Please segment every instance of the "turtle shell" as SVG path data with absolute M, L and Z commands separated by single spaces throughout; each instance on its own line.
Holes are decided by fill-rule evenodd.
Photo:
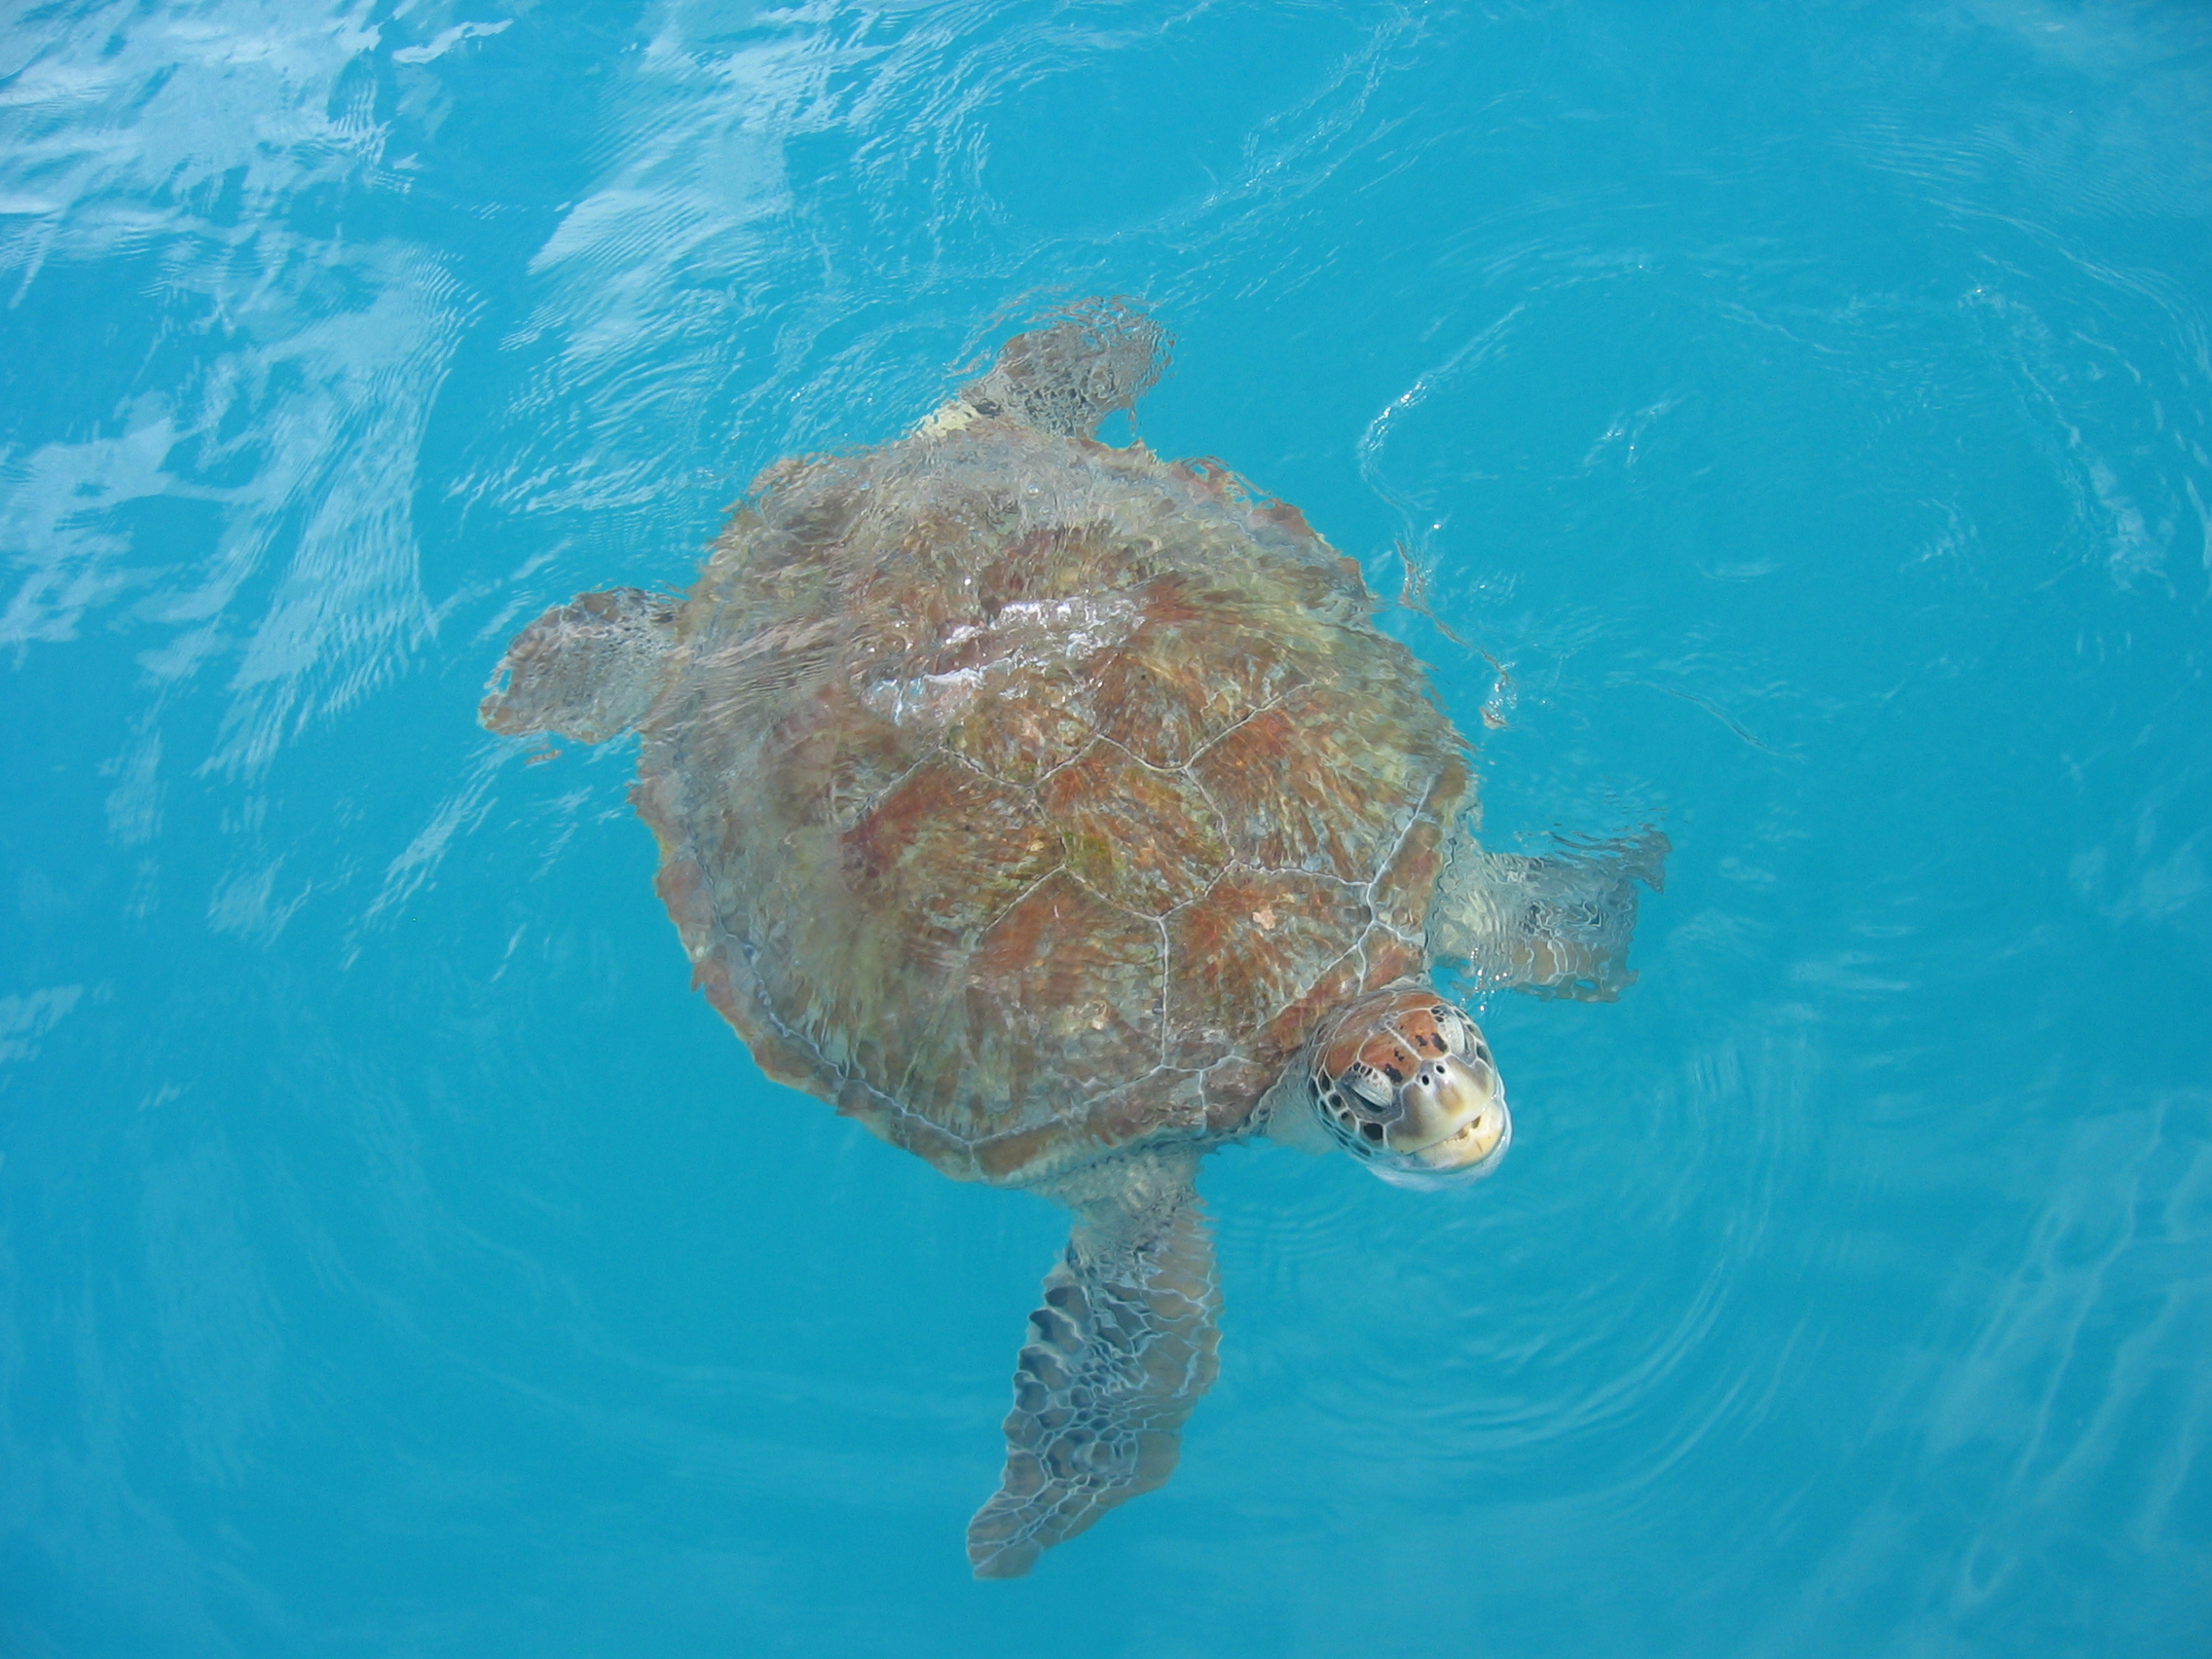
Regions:
M 1436 707 L 1412 653 L 1374 628 L 1361 577 L 1287 505 L 1256 498 L 1225 469 L 980 419 L 857 455 L 779 464 L 732 517 L 679 618 L 676 651 L 645 731 L 638 803 L 664 854 L 658 883 L 706 991 L 773 1078 L 810 1090 L 952 1175 L 1014 1186 L 1042 1179 L 1140 1140 L 1235 1136 L 1316 1019 L 1346 997 L 1423 970 L 1422 922 L 1446 829 L 1470 787 L 1461 739 Z

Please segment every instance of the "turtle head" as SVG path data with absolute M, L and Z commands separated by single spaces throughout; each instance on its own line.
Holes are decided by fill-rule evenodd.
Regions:
M 1494 1171 L 1511 1142 L 1511 1121 L 1505 1094 L 1487 1044 L 1471 1016 L 1425 985 L 1400 985 L 1360 997 L 1320 1025 L 1285 1083 L 1303 1085 L 1311 1112 L 1331 1140 L 1387 1182 L 1436 1189 L 1468 1184 Z

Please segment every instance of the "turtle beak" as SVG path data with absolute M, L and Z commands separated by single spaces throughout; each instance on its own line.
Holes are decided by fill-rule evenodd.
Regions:
M 1444 1173 L 1472 1172 L 1478 1166 L 1494 1166 L 1510 1137 L 1510 1117 L 1495 1069 L 1485 1059 L 1472 1055 L 1448 1054 L 1426 1060 L 1397 1090 L 1398 1117 L 1386 1126 L 1384 1144 L 1400 1169 Z

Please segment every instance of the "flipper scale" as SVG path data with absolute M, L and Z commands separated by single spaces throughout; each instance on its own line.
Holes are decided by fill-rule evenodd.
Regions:
M 1219 1297 L 1211 1244 L 1191 1176 L 1194 1160 L 1129 1160 L 1124 1181 L 1108 1183 L 1076 1204 L 1077 1222 L 1062 1260 L 1050 1272 L 1014 1374 L 1014 1406 L 1003 1425 L 1009 1451 L 1000 1490 L 973 1519 L 968 1533 L 969 1556 L 978 1578 L 1026 1574 L 1042 1551 L 1085 1530 L 1109 1509 L 1165 1482 L 1178 1457 L 1181 1426 L 1217 1373 Z

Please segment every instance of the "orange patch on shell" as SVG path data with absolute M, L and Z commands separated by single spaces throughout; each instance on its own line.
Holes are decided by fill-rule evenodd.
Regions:
M 1304 1020 L 1317 985 L 1336 969 L 1368 925 L 1368 909 L 1360 898 L 1334 881 L 1301 872 L 1261 872 L 1238 867 L 1224 875 L 1204 898 L 1167 918 L 1170 974 L 1169 1014 L 1182 1063 L 1205 1065 L 1259 1032 L 1274 1047 L 1274 1030 L 1288 1011 Z M 1252 917 L 1270 909 L 1277 925 L 1264 930 Z M 1340 992 L 1355 987 L 1356 970 Z
M 1456 756 L 1447 762 L 1429 786 L 1416 818 L 1370 891 L 1378 918 L 1406 934 L 1419 937 L 1425 930 L 1427 909 L 1442 867 L 1446 826 L 1459 811 L 1470 782 L 1468 767 Z
M 1375 711 L 1346 691 L 1315 686 L 1292 693 L 1281 706 L 1254 715 L 1200 756 L 1193 768 L 1222 812 L 1235 856 L 1270 867 L 1322 869 L 1348 881 L 1365 882 L 1375 875 L 1399 840 L 1410 816 L 1406 799 L 1426 780 L 1390 731 L 1375 729 Z
M 1148 768 L 1115 746 L 1101 745 L 1049 778 L 1039 790 L 1040 800 L 1066 839 L 1070 870 L 1116 903 L 1149 915 L 1161 915 L 1202 893 L 1229 862 L 1218 819 L 1205 795 L 1182 774 Z
M 1067 694 L 1071 688 L 1062 680 L 1032 674 L 1015 677 L 1010 683 L 977 700 L 949 731 L 945 746 L 992 776 L 1026 785 L 1071 759 L 1095 739 L 1077 698 Z
M 1375 990 L 1420 974 L 1426 963 L 1426 953 L 1396 935 L 1379 927 L 1370 930 L 1361 942 L 1367 967 L 1360 985 L 1361 990 Z
M 993 616 L 1006 605 L 1130 590 L 1161 572 L 1157 542 L 1142 541 L 1120 533 L 1110 522 L 1094 521 L 1087 524 L 1042 526 L 1007 543 L 997 558 L 977 573 L 977 595 L 986 614 Z
M 846 687 L 826 684 L 798 712 L 780 722 L 767 741 L 782 764 L 768 768 L 763 782 L 781 786 L 781 808 L 797 822 L 830 823 L 844 830 L 855 828 L 875 796 L 910 769 L 925 747 L 911 735 L 862 706 Z
M 1062 1115 L 1158 1065 L 1161 1043 L 1161 942 L 1158 926 L 1112 907 L 1061 871 L 1044 882 L 986 930 L 968 965 L 966 1009 L 971 1059 L 959 1086 L 977 1112 L 1021 1115 L 1032 1109 Z
M 1207 590 L 1194 578 L 1175 574 L 1150 581 L 1136 596 L 1145 615 L 1141 630 L 1095 664 L 1098 730 L 1156 767 L 1180 767 L 1204 746 L 1273 696 L 1295 676 L 1284 658 L 1283 642 L 1264 624 L 1254 622 L 1237 595 Z
M 1278 1066 L 1303 1047 L 1313 1028 L 1359 991 L 1360 983 L 1357 958 L 1349 955 L 1340 960 L 1264 1028 L 1255 1047 L 1271 1065 Z
M 909 937 L 966 940 L 981 930 L 1064 860 L 1061 838 L 1037 809 L 1028 793 L 984 778 L 941 755 L 923 763 L 890 791 L 841 841 L 846 885 L 865 909 L 903 920 Z

